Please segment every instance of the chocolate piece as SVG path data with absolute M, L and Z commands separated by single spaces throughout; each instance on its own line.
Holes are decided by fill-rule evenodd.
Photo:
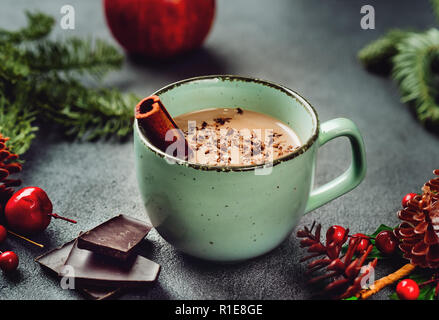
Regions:
M 119 215 L 84 233 L 78 239 L 78 247 L 81 249 L 85 249 L 115 258 L 125 260 L 132 255 L 134 249 L 143 239 L 147 235 L 151 228 L 151 226 L 145 222 L 123 215 Z
M 57 248 L 51 250 L 35 258 L 35 261 L 45 268 L 58 274 L 65 262 L 73 246 L 74 240 L 73 240 Z
M 71 266 L 75 272 L 71 276 L 78 284 L 86 286 L 91 285 L 113 287 L 126 287 L 141 286 L 156 280 L 160 269 L 160 265 L 141 256 L 134 256 L 126 261 L 123 261 L 109 257 L 103 256 L 90 251 L 78 248 L 77 243 L 75 243 L 65 263 L 65 266 Z M 63 276 L 70 277 L 67 274 Z
M 75 241 L 73 240 L 59 247 L 49 251 L 35 259 L 41 266 L 57 274 L 58 275 L 65 263 Z M 104 288 L 78 288 L 80 292 L 84 294 L 88 297 L 92 299 L 99 300 L 107 299 L 119 293 L 122 290 L 118 288 Z

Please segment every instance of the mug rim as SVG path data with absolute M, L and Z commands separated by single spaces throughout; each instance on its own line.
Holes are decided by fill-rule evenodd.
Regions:
M 312 105 L 303 97 L 295 91 L 287 87 L 263 79 L 234 75 L 207 75 L 201 76 L 193 77 L 174 82 L 157 90 L 152 94 L 158 96 L 184 84 L 201 80 L 212 80 L 217 79 L 223 81 L 235 81 L 250 82 L 269 87 L 278 90 L 296 100 L 302 106 L 306 109 L 311 116 L 314 123 L 314 126 L 312 134 L 305 144 L 303 144 L 296 150 L 281 157 L 274 159 L 272 163 L 268 163 L 269 167 L 274 166 L 286 161 L 291 160 L 304 153 L 314 144 L 318 137 L 320 124 L 317 113 Z M 137 119 L 135 119 L 134 126 L 137 133 L 145 146 L 162 158 L 172 160 L 175 164 L 187 166 L 200 170 L 224 172 L 235 171 L 239 172 L 267 168 L 267 163 L 247 165 L 237 166 L 224 166 L 210 165 L 190 162 L 167 154 L 152 144 L 144 135 L 139 128 Z

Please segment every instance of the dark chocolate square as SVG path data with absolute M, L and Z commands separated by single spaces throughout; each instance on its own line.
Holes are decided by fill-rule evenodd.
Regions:
M 78 248 L 92 251 L 104 255 L 123 260 L 127 259 L 133 254 L 134 250 L 141 242 L 151 229 L 150 225 L 142 221 L 123 215 L 119 215 L 84 233 L 78 239 Z

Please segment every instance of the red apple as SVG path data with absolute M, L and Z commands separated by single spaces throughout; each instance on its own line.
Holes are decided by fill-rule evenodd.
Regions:
M 40 232 L 46 229 L 51 220 L 52 204 L 44 190 L 38 187 L 26 187 L 16 192 L 8 201 L 5 208 L 5 216 L 8 226 L 13 230 L 25 234 L 32 234 Z
M 215 12 L 215 0 L 103 0 L 107 23 L 112 33 L 119 43 L 129 52 L 155 58 L 165 59 L 196 48 L 200 47 L 207 35 L 211 27 Z

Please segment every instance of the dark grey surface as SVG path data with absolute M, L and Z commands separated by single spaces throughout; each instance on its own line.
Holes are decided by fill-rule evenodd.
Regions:
M 139 63 L 128 59 L 122 71 L 111 74 L 107 83 L 144 96 L 169 83 L 188 77 L 207 74 L 234 74 L 259 77 L 282 84 L 298 91 L 314 105 L 323 121 L 338 117 L 347 117 L 355 121 L 363 134 L 367 150 L 368 172 L 365 180 L 357 189 L 304 217 L 300 226 L 319 220 L 325 228 L 335 224 L 345 225 L 355 232 L 371 233 L 381 223 L 395 225 L 397 221 L 395 214 L 404 193 L 417 191 L 439 165 L 438 139 L 420 126 L 399 99 L 397 88 L 390 80 L 367 73 L 356 59 L 356 53 L 364 45 L 392 27 L 409 27 L 424 29 L 436 25 L 427 1 L 279 0 L 274 1 L 236 0 L 220 0 L 213 29 L 203 48 L 190 55 L 167 64 Z M 22 176 L 25 185 L 36 185 L 45 189 L 52 200 L 56 211 L 79 221 L 75 226 L 62 221 L 53 221 L 44 233 L 33 238 L 47 246 L 42 250 L 10 237 L 2 247 L 16 251 L 20 258 L 19 273 L 9 277 L 0 274 L 0 299 L 82 299 L 76 291 L 61 289 L 56 279 L 43 272 L 33 260 L 36 256 L 75 237 L 81 230 L 87 230 L 120 213 L 146 219 L 136 184 L 132 140 L 122 143 L 108 141 L 95 143 L 65 141 L 48 128 L 42 131 L 25 157 L 26 162 Z M 150 287 L 121 296 L 126 299 L 303 299 L 311 298 L 311 292 L 305 283 L 305 267 L 297 262 L 304 253 L 293 233 L 281 246 L 265 256 L 237 265 L 219 265 L 200 261 L 178 253 L 152 230 L 143 249 L 145 255 L 163 266 L 158 282 Z M 114 42 L 105 24 L 100 1 L 77 1 L 68 1 L 76 9 L 76 31 L 63 31 L 57 26 L 56 35 L 62 37 L 72 35 L 94 35 Z M 325 145 L 319 154 L 316 183 L 320 184 L 333 178 L 348 167 L 350 159 L 349 143 L 341 139 Z M 46 1 L 2 0 L 0 4 L 0 27 L 20 27 L 24 22 L 23 10 L 36 8 L 55 15 L 59 21 L 62 1 Z M 360 25 L 360 7 L 365 4 L 373 4 L 376 11 L 376 30 L 361 30 Z M 379 263 L 378 276 L 395 269 L 396 265 Z M 373 298 L 386 298 L 389 291 L 385 290 Z

